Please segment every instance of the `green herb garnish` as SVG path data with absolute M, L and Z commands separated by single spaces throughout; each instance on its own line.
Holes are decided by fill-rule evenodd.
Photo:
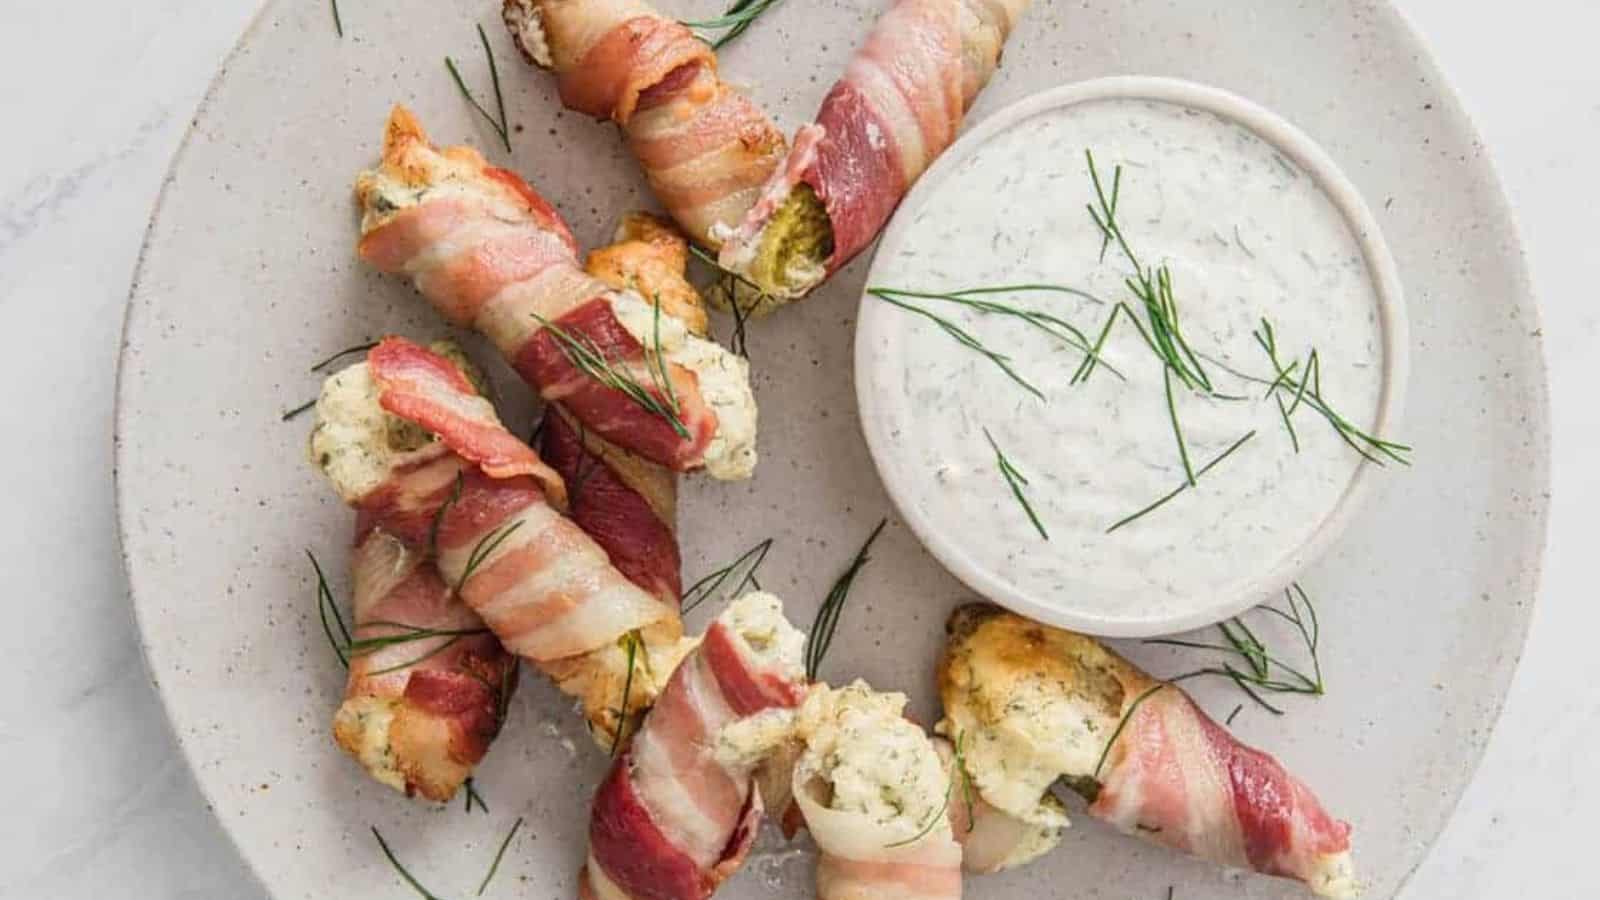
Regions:
M 1300 584 L 1296 583 L 1284 591 L 1287 610 L 1266 603 L 1257 609 L 1282 619 L 1294 627 L 1302 641 L 1311 663 L 1311 675 L 1286 662 L 1272 651 L 1240 616 L 1216 625 L 1223 640 L 1220 644 L 1166 638 L 1145 640 L 1146 644 L 1206 650 L 1224 653 L 1242 662 L 1242 666 L 1230 661 L 1196 670 L 1174 680 L 1205 676 L 1223 677 L 1232 681 L 1255 703 L 1275 715 L 1282 715 L 1284 711 L 1266 700 L 1262 693 L 1293 694 L 1322 696 L 1326 690 L 1319 659 L 1320 625 L 1314 605 Z
M 523 818 L 519 816 L 501 844 L 485 877 L 476 892 L 477 896 L 482 896 L 497 872 L 503 857 L 516 834 L 524 822 Z
M 612 758 L 616 757 L 624 740 L 629 718 L 629 702 L 631 698 L 631 687 L 634 675 L 637 652 L 639 648 L 640 638 L 636 630 L 623 635 L 622 642 L 626 649 L 628 670 L 624 683 L 621 706 L 618 713 L 618 726 L 613 738 L 610 754 Z
M 371 831 L 387 859 L 400 875 L 419 895 L 427 900 L 442 900 L 419 883 L 400 862 L 390 848 L 381 834 L 375 826 L 370 826 Z
M 465 794 L 465 812 L 471 813 L 474 803 L 486 814 L 489 814 L 489 809 L 475 789 L 474 779 L 470 777 L 464 782 Z
M 1027 515 L 1034 527 L 1045 541 L 1049 541 L 1049 535 L 1022 489 L 1029 484 L 1029 480 L 1015 468 L 1000 448 L 987 427 L 983 427 L 983 432 L 996 456 L 997 467 L 1009 486 L 1012 493 Z
M 319 373 L 346 356 L 369 351 L 377 346 L 377 342 L 369 342 L 343 349 L 333 354 L 312 366 L 309 370 L 314 373 Z
M 721 283 L 719 289 L 728 299 L 728 306 L 734 320 L 734 330 L 730 343 L 731 349 L 741 357 L 748 359 L 747 332 L 747 321 L 752 312 L 770 301 L 775 302 L 775 298 L 765 292 L 754 282 L 739 273 L 721 266 L 717 259 L 691 243 L 688 249 L 693 256 L 717 272 Z M 739 284 L 756 293 L 754 299 L 747 303 L 741 302 L 738 293 Z
M 460 499 L 464 486 L 464 471 L 458 471 L 451 496 L 437 510 L 430 523 L 428 538 L 428 545 L 431 555 L 437 559 L 438 553 L 438 547 L 437 540 L 442 521 L 449 511 Z
M 1104 301 L 1087 292 L 1066 286 L 1047 284 L 1019 284 L 982 288 L 975 288 L 949 292 L 931 292 L 869 287 L 866 292 L 881 299 L 899 298 L 903 300 L 934 300 L 957 304 L 988 314 L 994 314 L 1016 318 L 1054 338 L 1068 344 L 1089 357 L 1097 354 L 1097 349 L 1084 332 L 1069 322 L 1050 313 L 983 298 L 988 295 L 1039 292 L 1060 293 L 1079 297 L 1103 305 Z M 1121 379 L 1122 373 L 1100 359 L 1100 362 Z
M 1128 525 L 1169 502 L 1190 488 L 1192 481 L 1187 481 L 1176 489 L 1144 508 L 1110 526 L 1107 530 L 1108 534 Z M 1231 455 L 1246 443 L 1255 437 L 1256 433 L 1253 429 L 1238 440 L 1194 474 L 1196 480 L 1207 473 Z
M 448 71 L 462 95 L 467 101 L 489 124 L 500 137 L 507 152 L 511 152 L 510 132 L 496 60 L 485 31 L 482 26 L 478 24 L 477 29 L 488 63 L 498 116 L 491 114 L 477 99 L 473 93 L 467 86 L 455 62 L 449 56 L 445 56 L 445 63 Z
M 932 321 L 959 343 L 985 356 L 1014 381 L 1042 401 L 1048 400 L 1043 393 L 1014 370 L 1008 356 L 990 349 L 980 340 L 953 322 L 919 306 L 906 302 L 888 294 L 877 293 L 872 295 L 879 299 Z
M 339 0 L 330 0 L 331 10 L 333 19 L 338 37 L 343 38 L 345 34 L 339 4 Z
M 1145 313 L 1148 330 L 1141 328 L 1141 333 L 1152 350 L 1173 372 L 1186 388 L 1211 393 L 1212 385 L 1208 375 L 1182 333 L 1170 268 L 1164 264 L 1158 267 L 1146 267 L 1129 244 L 1117 220 L 1116 199 L 1120 197 L 1121 165 L 1116 167 L 1112 195 L 1107 195 L 1092 150 L 1086 150 L 1085 154 L 1098 205 L 1088 204 L 1088 211 L 1103 237 L 1102 259 L 1105 246 L 1116 244 L 1135 273 L 1124 281 L 1131 294 L 1139 300 Z
M 372 677 L 411 667 L 445 651 L 465 637 L 490 633 L 487 628 L 461 629 L 435 629 L 386 620 L 357 624 L 357 630 L 367 627 L 379 627 L 400 629 L 399 633 L 355 640 L 347 644 L 345 649 L 350 658 L 365 656 L 390 647 L 414 642 L 439 638 L 448 638 L 443 643 L 412 659 L 367 674 Z
M 343 646 L 350 643 L 351 635 L 343 620 L 332 592 L 324 573 L 312 551 L 306 548 L 305 552 L 313 567 L 316 579 L 319 617 L 325 634 L 341 665 L 348 669 L 348 660 Z M 330 622 L 330 613 L 340 632 L 340 637 L 335 637 Z
M 701 34 L 695 35 L 701 40 L 711 45 L 713 49 L 720 49 L 738 37 L 753 24 L 756 19 L 771 8 L 778 5 L 783 0 L 736 0 L 721 16 L 706 20 L 681 22 L 687 27 L 703 31 L 723 31 L 722 35 L 714 38 Z
M 869 553 L 870 549 L 887 524 L 887 519 L 882 519 L 858 551 L 846 570 L 839 576 L 825 598 L 818 612 L 806 641 L 804 654 L 807 678 L 814 681 L 830 647 L 844 605 L 857 575 L 870 559 Z
M 1129 722 L 1142 704 L 1157 692 L 1171 685 L 1164 682 L 1155 685 L 1145 691 L 1133 701 L 1128 710 L 1119 721 L 1103 749 L 1091 776 L 1092 779 L 1098 781 L 1103 767 L 1112 749 Z
M 769 538 L 758 543 L 732 562 L 706 575 L 686 590 L 682 595 L 681 613 L 685 615 L 713 597 L 730 598 L 738 596 L 749 586 L 761 589 L 756 574 L 775 541 Z M 724 594 L 721 588 L 731 580 L 735 586 Z
M 654 363 L 649 367 L 655 390 L 664 394 L 659 396 L 643 384 L 617 361 L 610 359 L 590 340 L 573 335 L 564 328 L 536 313 L 530 313 L 544 328 L 553 335 L 574 367 L 590 378 L 609 388 L 619 391 L 641 409 L 666 421 L 681 438 L 689 440 L 691 435 L 681 418 L 677 401 L 670 384 L 664 365 L 658 370 Z M 661 356 L 659 341 L 655 350 L 657 358 Z
M 453 590 L 455 594 L 459 596 L 465 583 L 500 545 L 524 524 L 525 520 L 519 520 L 509 525 L 494 529 L 479 540 L 470 553 L 466 564 Z
M 1284 421 L 1298 452 L 1299 443 L 1291 422 L 1293 414 L 1303 404 L 1322 416 L 1342 440 L 1366 460 L 1380 466 L 1385 465 L 1385 459 L 1407 466 L 1411 464 L 1408 456 L 1412 450 L 1410 446 L 1378 438 L 1355 426 L 1331 408 L 1322 395 L 1320 358 L 1316 349 L 1311 349 L 1304 365 L 1296 360 L 1285 366 L 1279 357 L 1276 336 L 1270 321 L 1263 317 L 1260 328 L 1252 333 L 1274 368 L 1275 376 L 1268 384 L 1267 394 L 1275 395 L 1287 390 L 1294 398 L 1286 408 L 1279 399 Z
M 317 400 L 313 399 L 284 412 L 280 418 L 280 422 L 287 422 L 295 418 L 316 406 Z

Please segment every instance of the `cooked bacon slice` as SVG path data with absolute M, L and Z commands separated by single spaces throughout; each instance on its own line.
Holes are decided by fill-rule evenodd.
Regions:
M 1243 745 L 1197 708 L 1184 693 L 1164 686 L 1133 711 L 1107 762 L 1098 797 L 1088 811 L 1127 833 L 1138 833 L 1155 842 L 1220 863 L 1305 881 L 1331 897 L 1352 886 L 1349 867 L 1350 826 L 1329 816 L 1307 786 L 1289 774 L 1273 757 Z
M 648 315 L 623 321 L 619 309 L 650 306 L 633 292 L 615 290 L 582 270 L 570 232 L 552 208 L 514 174 L 492 167 L 471 148 L 434 149 L 412 114 L 396 107 L 387 126 L 382 165 L 359 176 L 356 190 L 364 209 L 360 255 L 382 271 L 408 276 L 446 319 L 484 332 L 545 399 L 562 401 L 588 429 L 618 445 L 678 471 L 707 467 L 715 477 L 745 478 L 753 461 L 753 420 L 748 434 L 727 434 L 694 368 L 719 359 L 716 345 L 688 335 L 674 343 L 654 334 Z M 729 385 L 717 387 L 726 411 L 751 407 L 747 374 L 735 373 Z
M 801 296 L 872 243 L 912 184 L 953 141 L 968 110 L 999 64 L 1002 45 L 1031 0 L 894 0 L 824 100 L 813 124 L 800 130 L 788 157 L 776 170 L 763 195 L 722 250 L 721 265 L 744 272 L 750 266 L 768 224 L 799 184 L 808 186 L 824 207 L 831 230 L 831 250 L 815 275 L 806 275 L 798 285 L 762 285 L 781 296 Z
M 611 900 L 702 900 L 739 867 L 753 840 L 763 809 L 754 782 L 754 761 L 721 751 L 730 729 L 775 720 L 787 722 L 806 695 L 800 660 L 804 638 L 784 621 L 778 599 L 758 592 L 736 600 L 708 629 L 698 648 L 680 664 L 629 746 L 618 757 L 596 795 L 591 819 L 589 856 L 580 878 L 580 897 Z
M 571 492 L 568 514 L 606 553 L 619 572 L 637 585 L 676 609 L 681 599 L 681 560 L 673 526 L 676 484 L 673 473 L 583 432 L 559 406 L 551 405 L 544 414 L 540 432 L 540 454 L 563 476 Z
M 555 72 L 562 102 L 571 109 L 618 122 L 658 198 L 696 243 L 714 248 L 739 224 L 784 153 L 784 136 L 749 98 L 719 79 L 714 51 L 681 24 L 637 0 L 504 0 L 503 17 L 514 39 L 529 61 Z
M 562 478 L 543 463 L 536 453 L 501 424 L 490 402 L 482 396 L 455 365 L 438 354 L 405 339 L 391 336 L 382 341 L 367 354 L 369 369 L 379 389 L 379 402 L 385 411 L 418 425 L 438 436 L 445 445 L 495 479 L 527 474 L 535 478 L 556 506 L 565 506 L 565 488 Z
M 1092 800 L 1088 812 L 1131 834 L 1219 863 L 1300 880 L 1321 896 L 1340 898 L 1357 894 L 1348 825 L 1331 818 L 1308 788 L 1269 755 L 1242 745 L 1198 708 L 1178 687 L 1155 680 L 1089 637 L 1043 626 L 984 604 L 957 609 L 949 624 L 950 640 L 938 672 L 946 716 L 941 732 L 967 735 L 966 768 L 982 798 L 1011 816 L 1038 823 L 1050 817 L 1036 805 L 1057 778 Z
M 877 693 L 860 681 L 839 690 L 817 687 L 800 713 L 798 728 L 806 747 L 793 772 L 793 796 L 819 849 L 817 892 L 818 900 L 957 900 L 962 894 L 962 848 L 955 838 L 947 808 L 954 786 L 933 743 L 920 727 L 904 718 L 905 695 Z
M 354 628 L 345 698 L 334 719 L 334 738 L 379 781 L 397 789 L 441 802 L 449 800 L 484 756 L 501 726 L 500 715 L 515 686 L 517 663 L 479 619 L 451 590 L 425 556 L 382 531 L 370 530 L 361 538 L 354 551 Z

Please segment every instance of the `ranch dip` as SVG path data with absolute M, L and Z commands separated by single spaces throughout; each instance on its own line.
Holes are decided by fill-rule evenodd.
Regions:
M 1187 483 L 1167 399 L 1163 363 L 1121 315 L 1101 354 L 1124 378 L 1101 366 L 1085 383 L 1071 384 L 1084 353 L 1014 317 L 988 314 L 938 299 L 908 301 L 976 337 L 1044 395 L 1037 398 L 983 354 L 961 344 L 935 320 L 865 297 L 858 372 L 875 456 L 907 517 L 948 565 L 951 554 L 1005 592 L 1110 623 L 1147 620 L 1241 592 L 1262 577 L 1302 566 L 1307 544 L 1342 500 L 1362 459 L 1321 415 L 1303 402 L 1292 418 L 1298 450 L 1267 387 L 1277 373 L 1253 334 L 1269 319 L 1284 367 L 1318 353 L 1322 397 L 1329 408 L 1363 431 L 1374 432 L 1384 385 L 1384 334 L 1377 293 L 1352 227 L 1316 180 L 1255 133 L 1209 112 L 1155 100 L 1108 99 L 1055 108 L 1019 121 L 974 149 L 921 202 L 877 261 L 869 287 L 939 292 L 1029 283 L 1071 285 L 1104 302 L 1056 293 L 1011 293 L 983 298 L 1052 313 L 1095 339 L 1115 303 L 1125 300 L 1148 330 L 1146 310 L 1123 282 L 1134 270 L 1114 243 L 1101 258 L 1103 238 L 1087 208 L 1097 200 L 1084 151 L 1091 151 L 1108 195 L 1117 165 L 1123 167 L 1115 221 L 1145 266 L 1169 268 L 1182 332 L 1219 397 L 1173 384 L 1173 403 L 1195 472 L 1253 431 L 1250 439 L 1164 505 L 1109 533 L 1107 529 Z M 996 446 L 1005 455 L 1039 524 L 1035 526 L 998 464 Z

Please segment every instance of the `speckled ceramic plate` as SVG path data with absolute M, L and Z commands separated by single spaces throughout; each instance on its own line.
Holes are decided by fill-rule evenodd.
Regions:
M 538 184 L 590 245 L 606 235 L 619 212 L 650 201 L 612 129 L 559 111 L 551 80 L 516 63 L 491 1 L 343 3 L 346 38 L 337 38 L 325 0 L 272 2 L 225 66 L 172 170 L 134 288 L 121 371 L 117 463 L 124 550 L 151 671 L 205 795 L 261 881 L 276 898 L 395 898 L 409 895 L 368 832 L 377 825 L 412 872 L 440 897 L 470 896 L 515 817 L 528 818 L 486 897 L 570 898 L 582 856 L 586 801 L 604 766 L 565 702 L 541 680 L 526 678 L 506 731 L 478 774 L 490 813 L 413 804 L 367 780 L 332 744 L 328 723 L 344 678 L 319 629 L 305 547 L 341 570 L 351 518 L 302 461 L 307 421 L 278 418 L 314 394 L 313 360 L 386 331 L 432 337 L 446 330 L 406 285 L 367 271 L 354 259 L 353 174 L 374 159 L 388 104 L 409 102 L 443 141 L 473 140 Z M 1322 609 L 1325 699 L 1288 698 L 1281 719 L 1247 707 L 1234 726 L 1245 740 L 1275 752 L 1355 826 L 1357 855 L 1376 899 L 1393 896 L 1438 832 L 1478 759 L 1519 653 L 1536 585 L 1546 512 L 1548 426 L 1537 318 L 1509 213 L 1473 130 L 1416 39 L 1389 5 L 1373 0 L 1036 0 L 974 118 L 1043 88 L 1106 74 L 1165 74 L 1218 85 L 1281 112 L 1326 148 L 1377 211 L 1407 285 L 1413 364 L 1404 437 L 1416 446 L 1416 468 L 1386 482 L 1339 542 L 1302 578 Z M 762 582 L 787 598 L 793 619 L 807 624 L 828 584 L 878 518 L 892 512 L 857 427 L 849 361 L 864 259 L 799 307 L 753 327 L 751 348 L 762 411 L 761 471 L 748 485 L 686 481 L 680 515 L 690 579 L 768 536 L 776 539 Z M 853 596 L 825 674 L 909 691 L 919 716 L 934 716 L 930 677 L 947 610 L 971 596 L 893 519 Z M 1081 820 L 1058 851 L 1032 867 L 973 882 L 973 897 L 1164 898 L 1293 897 L 1294 887 L 1181 859 Z M 723 54 L 723 64 L 790 130 L 809 117 L 882 3 L 875 0 L 809 0 L 783 4 Z M 749 866 L 718 895 L 736 899 L 811 897 L 811 858 L 766 836 Z M 461 101 L 442 64 L 450 54 L 482 93 L 489 81 L 473 25 L 489 27 L 516 130 L 509 156 Z M 1191 652 L 1123 643 L 1122 650 L 1160 675 L 1193 668 Z M 508 421 L 529 422 L 529 393 L 495 363 Z M 1198 684 L 1199 702 L 1225 717 L 1239 700 L 1226 685 Z M 705 16 L 717 0 L 675 0 L 665 8 Z

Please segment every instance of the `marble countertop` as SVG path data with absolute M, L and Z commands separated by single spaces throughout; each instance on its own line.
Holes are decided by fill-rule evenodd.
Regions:
M 0 362 L 0 383 L 14 385 L 0 411 L 0 433 L 6 434 L 4 496 L 12 513 L 0 521 L 0 591 L 9 596 L 10 622 L 0 639 L 0 756 L 14 779 L 0 817 L 0 898 L 256 898 L 258 891 L 196 790 L 180 757 L 139 657 L 117 547 L 111 483 L 111 417 L 116 352 L 129 280 L 162 175 L 211 76 L 256 9 L 257 0 L 145 0 L 139 3 L 9 0 L 0 7 L 0 84 L 5 84 L 6 139 L 0 151 L 0 311 L 14 336 Z M 1600 404 L 1581 399 L 1590 353 L 1600 355 L 1600 311 L 1582 265 L 1600 229 L 1600 72 L 1590 40 L 1600 29 L 1600 5 L 1590 0 L 1525 0 L 1516 4 L 1397 0 L 1437 53 L 1493 152 L 1523 232 L 1542 301 L 1553 389 L 1556 487 L 1544 595 L 1500 726 L 1460 809 L 1404 896 L 1409 900 L 1522 896 L 1551 900 L 1594 895 L 1579 879 L 1594 829 L 1588 811 L 1600 804 L 1600 772 L 1591 750 L 1600 743 L 1600 658 L 1590 644 L 1600 622 L 1591 594 L 1588 511 L 1600 504 L 1600 471 L 1589 460 L 1600 441 Z

